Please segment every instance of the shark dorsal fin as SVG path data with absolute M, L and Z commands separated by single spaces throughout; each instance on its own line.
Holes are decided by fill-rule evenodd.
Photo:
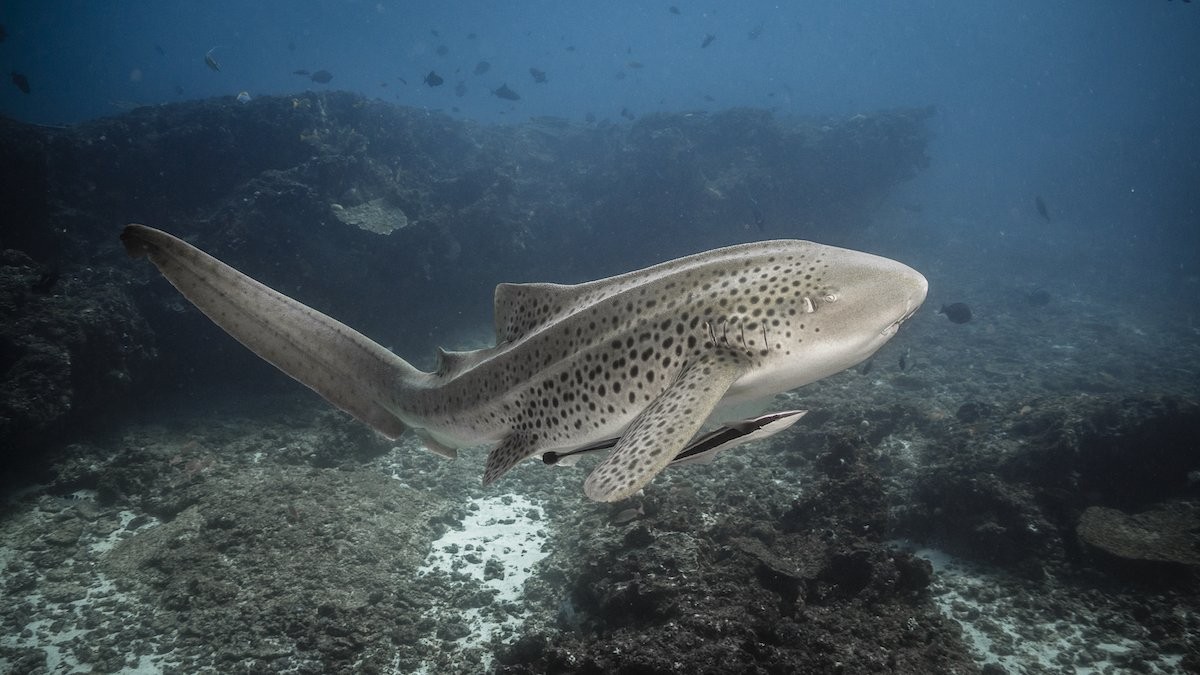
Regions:
M 541 327 L 552 323 L 563 316 L 570 313 L 587 291 L 582 285 L 565 285 L 549 283 L 526 283 L 522 284 L 502 283 L 496 286 L 494 304 L 495 330 L 497 343 L 516 341 Z

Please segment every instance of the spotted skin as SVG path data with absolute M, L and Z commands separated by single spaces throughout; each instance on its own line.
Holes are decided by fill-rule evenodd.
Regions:
M 500 284 L 495 295 L 496 347 L 470 352 L 442 352 L 436 372 L 421 372 L 346 326 L 271 290 L 171 236 L 144 226 L 130 225 L 122 237 L 130 253 L 148 255 L 174 285 L 234 337 L 340 407 L 389 435 L 410 427 L 433 448 L 450 455 L 454 448 L 491 444 L 483 483 L 493 482 L 524 459 L 550 450 L 563 451 L 620 436 L 611 456 L 588 478 L 584 491 L 593 499 L 616 500 L 633 493 L 654 477 L 719 407 L 767 397 L 840 371 L 869 357 L 922 302 L 928 285 L 920 274 L 897 262 L 868 254 L 802 241 L 768 241 L 716 249 L 606 279 L 576 285 Z
M 586 496 L 595 501 L 617 501 L 632 496 L 670 463 L 678 453 L 700 429 L 708 413 L 714 409 L 728 389 L 744 369 L 745 355 L 733 350 L 713 350 L 684 367 L 678 378 L 657 397 L 631 424 L 607 458 L 586 479 L 584 487 Z

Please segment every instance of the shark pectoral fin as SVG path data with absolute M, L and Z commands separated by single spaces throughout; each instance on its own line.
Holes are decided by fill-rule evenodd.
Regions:
M 610 455 L 585 480 L 585 493 L 591 500 L 609 502 L 618 501 L 634 494 L 670 463 L 697 433 L 732 384 L 744 371 L 743 358 L 732 352 L 711 352 L 685 368 L 671 385 L 658 396 L 629 426 Z
M 513 432 L 508 435 L 497 447 L 491 450 L 487 458 L 482 484 L 487 486 L 509 471 L 513 467 L 521 461 L 535 454 L 536 450 L 526 434 L 518 432 Z
M 393 439 L 403 433 L 406 425 L 386 406 L 400 383 L 420 375 L 411 365 L 353 329 L 266 286 L 174 236 L 142 225 L 132 224 L 125 227 L 120 237 L 131 257 L 146 256 L 187 299 L 235 339 L 290 376 L 309 387 L 331 403 Z

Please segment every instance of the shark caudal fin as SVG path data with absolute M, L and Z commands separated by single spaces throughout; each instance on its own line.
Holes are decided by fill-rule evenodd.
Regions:
M 211 320 L 252 351 L 313 390 L 339 408 L 393 439 L 407 428 L 388 405 L 401 385 L 423 375 L 410 364 L 351 328 L 264 285 L 181 240 L 162 231 L 134 223 L 125 227 L 120 237 L 128 253 L 134 257 L 148 257 L 170 283 Z

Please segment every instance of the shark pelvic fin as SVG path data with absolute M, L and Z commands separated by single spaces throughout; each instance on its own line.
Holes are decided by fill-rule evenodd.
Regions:
M 585 480 L 585 493 L 591 500 L 609 502 L 618 501 L 633 495 L 676 458 L 702 426 L 729 388 L 745 370 L 744 357 L 730 350 L 723 350 L 708 353 L 686 367 L 671 385 L 666 389 L 633 421 L 617 443 L 613 451 Z
M 512 432 L 495 448 L 488 454 L 482 485 L 487 486 L 506 473 L 517 464 L 535 453 L 528 436 L 522 432 Z
M 148 257 L 170 283 L 207 316 L 246 347 L 343 410 L 392 439 L 402 434 L 406 427 L 387 404 L 397 388 L 419 376 L 420 372 L 396 355 L 347 326 L 264 285 L 181 240 L 162 231 L 137 224 L 126 225 L 120 238 L 132 257 Z

